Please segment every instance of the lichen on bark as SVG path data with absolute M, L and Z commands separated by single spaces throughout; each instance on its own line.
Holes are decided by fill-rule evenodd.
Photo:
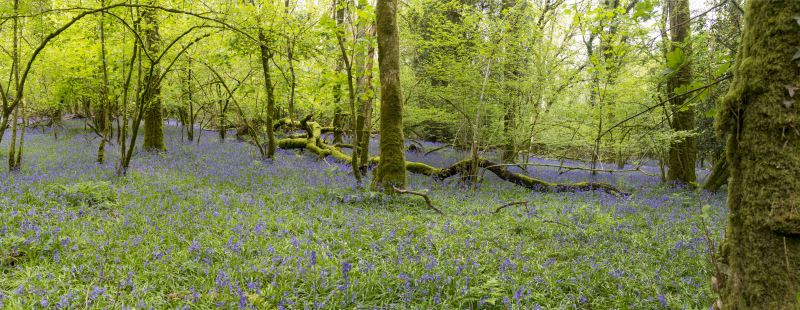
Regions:
M 777 1 L 756 0 L 748 2 L 745 15 L 745 28 L 734 68 L 734 79 L 728 92 L 717 104 L 718 114 L 715 125 L 720 135 L 729 134 L 727 145 L 727 158 L 731 174 L 728 189 L 728 224 L 720 258 L 729 265 L 729 274 L 722 290 L 723 309 L 799 309 L 800 305 L 797 295 L 800 291 L 800 197 L 800 134 L 794 130 L 798 127 L 798 106 L 785 104 L 792 99 L 786 85 L 800 85 L 800 68 L 791 58 L 800 46 L 800 27 L 794 17 L 800 14 L 800 1 Z

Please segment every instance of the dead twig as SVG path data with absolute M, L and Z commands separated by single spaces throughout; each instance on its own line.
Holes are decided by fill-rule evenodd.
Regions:
M 570 226 L 557 221 L 553 220 L 540 219 L 542 222 L 551 223 L 557 224 L 566 227 L 572 227 Z
M 530 211 L 528 207 L 528 201 L 515 201 L 517 202 L 513 202 L 507 203 L 497 208 L 493 213 L 494 214 L 498 213 L 498 212 L 507 207 L 520 204 L 524 204 L 527 212 L 530 213 Z
M 531 215 L 531 213 L 528 207 L 528 201 L 518 201 L 514 202 L 511 202 L 503 205 L 497 208 L 493 213 L 494 214 L 498 213 L 498 212 L 507 207 L 515 205 L 524 204 L 527 212 Z M 539 218 L 540 217 L 534 215 L 534 217 L 545 223 L 551 223 L 559 225 L 566 227 L 572 227 L 568 225 L 555 220 L 550 220 Z
M 408 190 L 404 190 L 393 187 L 393 188 L 396 193 L 403 194 L 411 194 L 423 197 L 424 198 L 427 205 L 438 213 L 442 215 L 444 215 L 444 213 L 435 207 L 431 202 L 427 194 Z
M 85 299 L 84 304 L 84 309 L 86 309 L 88 308 L 89 298 L 89 292 L 91 289 L 94 283 L 97 278 L 93 278 L 89 285 L 87 287 Z
M 430 154 L 431 153 L 438 151 L 452 145 L 443 145 L 445 146 L 438 147 L 428 151 L 425 154 L 424 152 L 424 156 L 426 156 Z

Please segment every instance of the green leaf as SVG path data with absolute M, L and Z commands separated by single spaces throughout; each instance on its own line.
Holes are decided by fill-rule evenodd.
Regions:
M 713 118 L 715 117 L 717 113 L 716 109 L 712 109 L 705 112 L 705 116 L 709 118 Z
M 730 63 L 728 63 L 721 65 L 715 72 L 715 76 L 720 76 L 726 73 L 729 69 L 731 65 Z
M 667 67 L 669 68 L 676 69 L 682 64 L 686 61 L 686 56 L 681 48 L 676 48 L 674 51 L 670 52 L 666 55 L 667 61 Z
M 666 68 L 660 73 L 662 76 L 666 76 L 672 74 L 675 70 L 671 68 Z
M 708 220 L 710 217 L 711 206 L 709 205 L 705 205 L 702 207 L 702 211 L 701 218 Z
M 653 3 L 650 1 L 642 1 L 637 4 L 635 9 L 636 11 L 634 14 L 634 19 L 637 19 L 646 20 L 650 18 L 653 7 Z

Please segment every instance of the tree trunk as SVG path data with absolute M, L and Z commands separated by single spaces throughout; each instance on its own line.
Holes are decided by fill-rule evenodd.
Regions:
M 191 143 L 194 139 L 194 133 L 195 113 L 193 105 L 193 97 L 192 86 L 191 82 L 192 78 L 191 58 L 189 58 L 189 62 L 188 64 L 189 68 L 187 74 L 186 84 L 187 98 L 188 108 L 186 128 L 187 128 L 187 140 Z
M 786 89 L 800 85 L 800 68 L 792 58 L 800 44 L 800 28 L 796 19 L 800 11 L 800 1 L 775 1 L 755 0 L 748 1 L 742 39 L 734 70 L 734 78 L 727 94 L 717 104 L 716 126 L 720 133 L 728 134 L 727 157 L 731 175 L 728 187 L 728 225 L 725 231 L 725 239 L 721 245 L 721 260 L 729 265 L 729 275 L 724 283 L 722 298 L 723 309 L 800 309 L 800 181 L 800 133 L 796 129 L 798 105 L 793 101 L 800 96 Z
M 389 193 L 394 193 L 393 187 L 405 189 L 406 177 L 403 128 L 403 104 L 400 77 L 399 32 L 397 22 L 398 0 L 378 0 L 375 9 L 376 18 L 379 68 L 381 84 L 381 104 L 380 137 L 379 144 L 381 155 L 373 184 L 373 188 Z
M 358 132 L 355 102 L 355 91 L 353 79 L 353 62 L 348 58 L 344 44 L 344 40 L 337 27 L 336 34 L 341 52 L 342 62 L 344 63 L 347 76 L 349 101 L 351 120 L 351 126 L 354 134 L 352 135 L 353 145 L 351 162 L 353 174 L 357 182 L 361 183 L 361 176 L 358 164 L 359 157 L 358 156 L 358 149 L 359 143 L 357 131 Z
M 668 175 L 666 181 L 689 186 L 696 181 L 695 167 L 696 153 L 696 142 L 694 137 L 686 137 L 681 142 L 670 142 Z M 690 22 L 689 0 L 670 0 L 670 31 L 673 51 L 679 48 L 683 49 L 685 55 L 689 55 L 691 50 L 690 41 Z M 675 132 L 689 132 L 694 130 L 695 124 L 695 114 L 693 106 L 685 106 L 686 101 L 690 95 L 684 95 L 671 100 L 672 110 L 672 119 L 671 126 Z M 692 83 L 692 67 L 688 64 L 683 64 L 667 82 L 670 98 L 678 94 L 673 91 L 678 87 Z
M 727 184 L 730 176 L 730 171 L 726 156 L 723 152 L 714 164 L 713 170 L 707 181 L 703 184 L 702 189 L 708 190 L 715 191 L 719 190 L 723 185 Z
M 109 137 L 111 127 L 109 94 L 110 90 L 108 80 L 108 75 L 105 42 L 105 34 L 104 25 L 105 11 L 101 15 L 99 24 L 101 45 L 101 69 L 103 77 L 103 87 L 101 93 L 101 107 L 100 120 L 98 130 L 102 130 L 102 137 L 98 148 L 96 162 L 103 165 L 105 157 L 105 144 Z M 101 1 L 101 6 L 105 6 L 104 1 Z
M 219 99 L 218 102 L 219 106 L 218 129 L 219 142 L 224 144 L 226 137 L 226 133 L 227 129 L 225 111 L 226 113 L 227 99 Z
M 374 54 L 375 49 L 370 45 L 365 60 L 366 63 L 363 72 L 363 77 L 360 84 L 361 89 L 359 93 L 369 95 L 364 99 L 359 99 L 360 101 L 361 112 L 358 117 L 359 118 L 357 127 L 359 130 L 360 137 L 357 139 L 361 142 L 359 146 L 361 159 L 360 160 L 362 166 L 368 165 L 371 121 L 372 115 L 372 104 L 374 96 L 372 84 L 372 73 Z M 369 35 L 370 37 L 374 37 L 376 32 L 376 27 L 374 23 L 370 26 Z M 363 94 L 360 98 L 364 98 Z
M 270 72 L 269 63 L 273 55 L 269 49 L 267 40 L 262 30 L 259 30 L 259 37 L 261 57 L 262 66 L 265 82 L 267 101 L 267 111 L 266 122 L 271 125 L 274 114 L 274 95 Z M 276 142 L 272 126 L 267 126 L 267 157 L 270 158 L 274 157 L 276 146 Z
M 163 122 L 162 115 L 162 106 L 160 98 L 160 70 L 157 63 L 152 63 L 144 79 L 146 85 L 147 91 L 142 99 L 142 103 L 147 105 L 145 106 L 144 129 L 144 137 L 142 149 L 152 151 L 165 151 Z M 150 54 L 154 57 L 160 53 L 162 44 L 154 9 L 148 8 L 143 8 L 142 18 L 146 26 L 142 28 L 144 35 L 145 47 Z M 155 0 L 151 0 L 151 4 L 155 4 Z
M 18 100 L 21 95 L 19 81 L 19 49 L 18 45 L 19 39 L 19 24 L 17 15 L 19 6 L 19 0 L 14 0 L 14 8 L 15 16 L 13 19 L 13 45 L 12 50 L 13 60 L 13 66 L 15 101 Z M 15 152 L 17 128 L 18 116 L 18 107 L 13 108 L 13 115 L 11 119 L 12 125 L 12 133 L 8 156 L 9 156 L 8 165 L 10 171 L 16 171 L 19 167 L 15 160 Z M 4 131 L 9 118 L 8 111 L 4 111 L 4 118 L 3 131 Z M 5 133 L 0 131 L 0 136 Z
M 334 114 L 332 122 L 332 126 L 338 130 L 333 132 L 334 137 L 333 144 L 339 144 L 343 143 L 343 137 L 342 133 L 343 125 L 343 118 L 340 105 L 341 99 L 341 84 L 338 78 L 333 85 L 332 91 L 334 103 Z M 334 18 L 336 20 L 337 28 L 343 27 L 345 11 L 343 6 L 340 1 L 334 0 L 336 3 L 336 8 Z M 340 73 L 343 68 L 343 63 L 341 58 L 337 58 L 336 63 L 336 74 Z

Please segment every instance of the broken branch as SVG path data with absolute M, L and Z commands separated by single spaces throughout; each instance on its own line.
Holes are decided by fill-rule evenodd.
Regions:
M 431 202 L 427 194 L 408 190 L 404 190 L 393 187 L 393 188 L 396 193 L 403 194 L 411 194 L 423 197 L 424 198 L 427 205 L 438 213 L 442 215 L 444 215 L 444 213 L 435 207 Z

